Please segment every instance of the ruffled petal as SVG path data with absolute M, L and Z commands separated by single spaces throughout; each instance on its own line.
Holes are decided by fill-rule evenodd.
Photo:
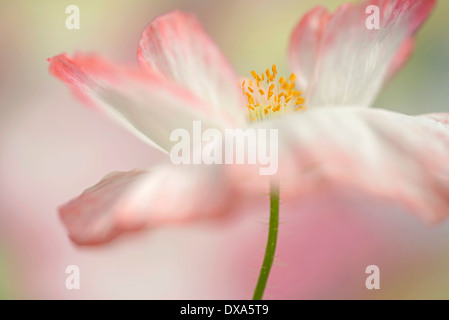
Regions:
M 115 65 L 99 57 L 77 53 L 73 57 L 63 54 L 50 58 L 50 72 L 73 88 L 77 95 L 101 107 L 101 109 L 125 126 L 145 141 L 162 150 L 169 151 L 174 142 L 170 140 L 170 134 L 174 129 L 183 128 L 191 132 L 193 120 L 201 120 L 204 127 L 225 127 L 226 125 L 215 118 L 212 106 L 197 98 L 186 90 L 157 76 L 135 69 Z
M 321 41 L 329 19 L 329 13 L 325 7 L 316 7 L 309 11 L 299 22 L 291 34 L 288 53 L 288 60 L 292 71 L 295 72 L 297 86 L 303 90 L 307 91 L 312 80 L 315 72 Z
M 297 197 L 309 192 L 317 193 L 326 188 L 334 188 L 337 193 L 349 189 L 342 196 L 350 199 L 368 195 L 377 198 L 382 204 L 389 203 L 401 206 L 425 221 L 434 222 L 447 217 L 449 213 L 449 114 L 441 114 L 418 116 L 410 116 L 378 109 L 352 108 L 338 108 L 331 107 L 312 110 L 305 113 L 261 124 L 279 130 L 279 170 L 276 178 L 280 180 L 284 199 L 290 196 Z
M 141 66 L 152 73 L 155 73 L 172 80 L 183 86 L 215 107 L 215 112 L 217 116 L 225 118 L 238 124 L 243 124 L 244 119 L 242 94 L 239 85 L 239 79 L 227 59 L 204 30 L 199 21 L 193 15 L 174 11 L 158 17 L 145 28 L 141 36 L 138 51 L 138 60 Z
M 334 105 L 347 106 L 370 106 L 384 84 L 407 60 L 411 55 L 413 48 L 414 35 L 431 13 L 436 1 L 432 0 L 369 0 L 358 4 L 344 4 L 333 14 L 327 13 L 325 9 L 320 7 L 312 10 L 299 21 L 292 34 L 289 47 L 289 62 L 293 72 L 297 73 L 299 88 L 308 91 L 308 106 Z M 368 29 L 367 25 L 371 22 L 370 17 L 374 12 L 366 9 L 373 5 L 379 8 L 379 29 Z

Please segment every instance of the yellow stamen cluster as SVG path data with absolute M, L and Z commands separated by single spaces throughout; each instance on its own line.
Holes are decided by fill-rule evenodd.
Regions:
M 277 81 L 277 68 L 273 64 L 271 73 L 269 69 L 259 75 L 254 71 L 250 71 L 253 79 L 243 81 L 242 86 L 242 90 L 247 100 L 247 105 L 250 121 L 260 121 L 276 114 L 282 114 L 289 111 L 296 111 L 305 110 L 305 99 L 301 96 L 302 92 L 295 89 L 295 76 L 293 72 L 288 80 L 281 77 Z

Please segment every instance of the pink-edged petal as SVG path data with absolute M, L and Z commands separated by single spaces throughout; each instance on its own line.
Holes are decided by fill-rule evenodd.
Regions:
M 329 19 L 329 15 L 327 9 L 323 7 L 316 7 L 308 12 L 299 22 L 291 34 L 288 52 L 288 60 L 292 71 L 295 72 L 297 86 L 303 90 L 307 90 L 310 82 L 313 79 L 322 37 L 327 25 Z
M 154 167 L 150 171 L 136 170 L 128 172 L 118 172 L 112 173 L 103 178 L 98 184 L 88 189 L 78 197 L 60 208 L 60 216 L 69 234 L 70 239 L 80 245 L 93 245 L 108 242 L 123 233 L 135 231 L 145 228 L 153 228 L 165 225 L 214 218 L 230 213 L 237 199 L 232 190 L 232 184 L 226 183 L 226 177 L 220 167 L 186 166 L 167 166 Z
M 240 124 L 244 124 L 243 102 L 239 84 L 239 79 L 227 59 L 204 30 L 201 24 L 193 15 L 177 11 L 172 11 L 153 20 L 143 31 L 138 48 L 138 60 L 141 66 L 152 73 L 158 74 L 172 80 L 185 87 L 214 106 L 216 115 L 228 119 L 232 119 Z
M 449 125 L 449 114 L 447 113 L 431 113 L 429 114 L 425 114 L 420 117 L 422 117 L 431 119 L 444 124 Z
M 396 55 L 393 59 L 390 65 L 386 79 L 387 80 L 392 78 L 401 68 L 405 66 L 405 65 L 412 55 L 414 51 L 416 44 L 415 38 L 414 37 L 410 37 L 403 41 L 403 42 L 397 51 Z
M 388 203 L 398 205 L 426 221 L 433 222 L 441 220 L 449 215 L 449 114 L 410 116 L 379 109 L 355 108 L 338 108 L 330 107 L 311 110 L 305 113 L 272 121 L 261 125 L 279 129 L 279 170 L 276 178 L 280 180 L 284 200 L 291 196 L 297 197 L 310 193 L 317 193 L 328 188 L 333 188 L 338 192 L 345 192 L 342 196 L 350 199 L 368 195 L 374 197 L 384 205 Z
M 431 13 L 435 5 L 436 0 L 369 0 L 356 4 L 346 3 L 333 14 L 328 13 L 321 7 L 313 9 L 300 20 L 292 34 L 289 47 L 289 61 L 292 71 L 297 73 L 298 83 L 302 90 L 307 90 L 308 106 L 336 105 L 349 106 L 370 106 L 384 84 L 409 58 L 413 50 L 414 35 Z M 372 13 L 366 9 L 373 4 L 379 8 L 380 29 L 367 29 L 366 22 Z
M 51 73 L 69 85 L 77 95 L 98 105 L 104 111 L 129 129 L 145 141 L 162 150 L 169 151 L 174 142 L 170 141 L 170 134 L 174 129 L 183 128 L 191 132 L 193 120 L 201 120 L 204 127 L 215 127 L 219 128 L 227 126 L 214 116 L 214 110 L 212 106 L 197 98 L 186 90 L 155 75 L 148 74 L 140 69 L 114 65 L 103 58 L 77 53 L 72 57 L 62 54 L 49 59 L 50 65 L 49 69 Z

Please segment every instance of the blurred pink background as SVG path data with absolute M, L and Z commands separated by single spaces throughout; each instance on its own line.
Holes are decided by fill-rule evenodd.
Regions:
M 80 193 L 111 171 L 127 171 L 137 167 L 146 168 L 167 159 L 106 118 L 77 101 L 63 84 L 49 75 L 47 58 L 62 52 L 82 51 L 99 53 L 117 61 L 136 62 L 137 44 L 141 30 L 156 16 L 174 9 L 181 9 L 195 14 L 241 75 L 276 64 L 280 73 L 287 73 L 286 48 L 291 29 L 306 11 L 324 1 L 263 0 L 197 1 L 131 1 L 1 0 L 0 23 L 1 30 L 0 73 L 1 113 L 0 124 L 0 298 L 48 299 L 111 298 L 184 299 L 251 298 L 263 256 L 268 222 L 268 198 L 261 197 L 259 202 L 241 206 L 238 215 L 224 222 L 194 224 L 189 226 L 171 227 L 124 236 L 104 247 L 79 248 L 70 242 L 57 215 L 57 207 Z M 413 217 L 387 208 L 373 208 L 368 200 L 351 203 L 357 214 L 346 212 L 341 201 L 329 194 L 324 205 L 311 198 L 302 200 L 300 210 L 294 210 L 294 203 L 282 203 L 279 247 L 265 297 L 275 299 L 317 298 L 322 299 L 445 299 L 449 298 L 449 222 L 433 227 L 423 225 Z M 406 67 L 390 84 L 377 101 L 376 106 L 411 114 L 448 110 L 446 86 L 449 81 L 449 1 L 440 1 L 435 13 L 419 34 L 416 54 Z M 365 268 L 372 264 L 379 265 L 381 273 L 381 290 L 365 289 Z M 80 7 L 81 25 L 80 30 L 67 30 L 65 8 L 73 3 Z M 67 265 L 78 265 L 81 273 L 81 290 L 66 290 Z M 334 9 L 344 1 L 325 1 L 327 7 Z

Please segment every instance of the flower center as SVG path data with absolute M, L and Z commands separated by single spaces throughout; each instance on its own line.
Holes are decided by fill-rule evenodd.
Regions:
M 251 71 L 253 79 L 242 81 L 242 92 L 246 95 L 249 121 L 257 122 L 276 115 L 281 115 L 287 112 L 304 110 L 307 108 L 303 105 L 306 100 L 301 96 L 302 92 L 295 89 L 295 76 L 293 72 L 288 79 L 281 77 L 277 80 L 277 70 L 275 65 L 273 65 L 271 74 L 269 69 L 259 75 L 255 71 Z

